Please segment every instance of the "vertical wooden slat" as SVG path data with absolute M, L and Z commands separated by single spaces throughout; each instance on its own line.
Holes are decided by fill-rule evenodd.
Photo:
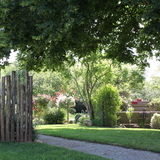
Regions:
M 21 101 L 20 106 L 20 141 L 23 142 L 24 140 L 24 99 L 25 87 L 26 86 L 22 85 L 20 87 L 20 103 Z
M 32 127 L 33 129 L 32 122 L 32 101 L 33 87 L 33 77 L 29 76 L 29 142 L 33 141 L 32 140 Z
M 5 139 L 5 130 L 4 117 L 5 119 L 4 115 L 5 101 L 5 77 L 2 77 L 2 98 L 1 111 L 1 141 L 4 141 Z
M 17 114 L 16 119 L 17 119 L 16 122 L 16 141 L 19 142 L 20 140 L 20 103 L 21 105 L 20 96 L 20 76 L 17 76 L 17 106 L 16 110 Z
M 12 90 L 11 94 L 12 92 L 11 99 L 12 97 L 11 111 L 11 141 L 15 141 L 15 104 L 16 90 L 16 80 L 15 75 L 16 77 L 15 71 L 12 71 L 12 81 L 11 92 Z
M 28 136 L 28 73 L 26 70 L 25 75 L 25 142 L 27 142 Z
M 10 103 L 11 97 L 11 89 L 10 91 L 11 87 L 11 80 L 10 76 L 6 76 L 6 80 L 7 80 L 6 84 L 7 92 L 7 97 L 6 112 L 6 141 L 10 141 L 10 117 L 11 113 L 10 115 L 11 101 Z

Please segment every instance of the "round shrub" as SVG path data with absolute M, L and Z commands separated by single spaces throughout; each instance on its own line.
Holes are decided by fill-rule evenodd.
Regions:
M 59 109 L 55 108 L 49 108 L 46 112 L 45 110 L 44 116 L 44 120 L 46 124 L 62 124 L 64 122 L 64 118 L 65 116 L 64 112 Z
M 33 124 L 36 125 L 44 124 L 44 119 L 40 118 L 34 118 L 33 120 Z
M 151 124 L 150 125 L 152 129 L 160 129 L 160 114 L 155 113 L 151 118 Z

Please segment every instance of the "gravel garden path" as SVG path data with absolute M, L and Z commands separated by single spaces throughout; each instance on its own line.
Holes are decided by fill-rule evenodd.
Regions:
M 61 147 L 68 148 L 68 149 L 80 151 L 85 152 L 91 154 L 93 154 L 107 158 L 115 160 L 160 160 L 160 153 L 155 153 L 147 151 L 137 150 L 133 149 L 129 149 L 121 147 L 109 145 L 94 143 L 86 142 L 84 141 L 72 140 L 61 138 L 50 136 L 43 135 L 39 135 L 39 137 L 38 141 L 43 143 L 47 143 L 47 144 L 56 146 Z

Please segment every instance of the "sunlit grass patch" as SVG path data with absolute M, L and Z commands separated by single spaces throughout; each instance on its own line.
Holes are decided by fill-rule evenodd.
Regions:
M 36 128 L 40 134 L 55 136 L 72 139 L 83 140 L 92 142 L 108 144 L 112 144 L 126 147 L 152 151 L 156 152 L 160 152 L 160 130 L 152 129 L 132 128 L 117 128 L 97 127 L 93 126 L 91 127 L 83 126 L 76 124 L 62 124 L 60 125 L 40 125 Z

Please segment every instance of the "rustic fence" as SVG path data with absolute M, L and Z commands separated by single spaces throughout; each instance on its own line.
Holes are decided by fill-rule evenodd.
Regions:
M 32 121 L 32 93 L 33 89 L 32 80 L 32 76 L 28 76 L 28 72 L 26 70 L 25 77 L 25 84 L 21 86 L 20 80 L 20 76 L 16 76 L 16 72 L 12 70 L 12 75 L 2 77 L 2 94 L 0 100 L 1 100 L 0 105 L 0 141 L 2 141 L 31 142 L 32 140 L 32 134 L 33 130 Z

